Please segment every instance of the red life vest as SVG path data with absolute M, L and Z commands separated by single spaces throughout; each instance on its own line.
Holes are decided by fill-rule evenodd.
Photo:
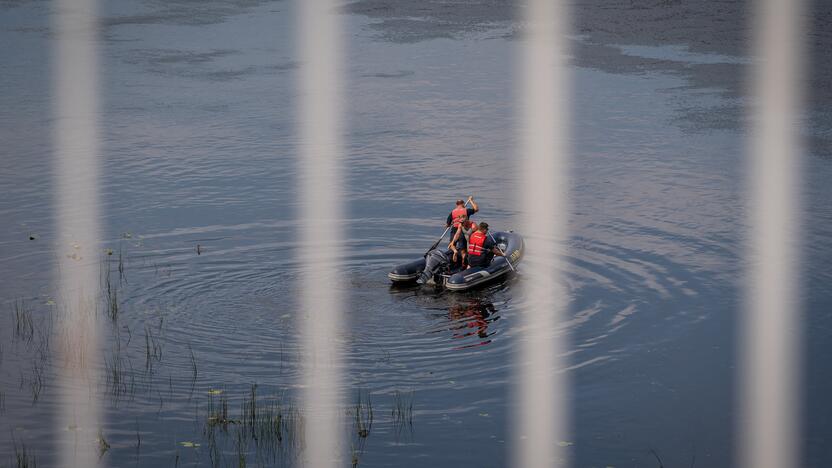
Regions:
M 451 213 L 451 217 L 453 222 L 453 227 L 458 228 L 461 222 L 461 218 L 467 215 L 467 208 L 463 207 L 458 207 L 454 209 Z
M 479 256 L 484 253 L 484 249 L 483 245 L 486 239 L 487 234 L 480 231 L 472 233 L 468 241 L 468 254 L 471 256 Z

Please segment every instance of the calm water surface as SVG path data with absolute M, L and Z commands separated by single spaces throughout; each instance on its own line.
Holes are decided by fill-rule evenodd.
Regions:
M 294 407 L 299 380 L 298 237 L 296 93 L 297 59 L 292 2 L 106 2 L 101 29 L 104 242 L 100 247 L 103 273 L 118 290 L 119 319 L 101 318 L 106 338 L 99 391 L 106 415 L 103 428 L 55 428 L 58 393 L 51 324 L 61 305 L 53 303 L 52 201 L 50 50 L 53 45 L 46 2 L 0 2 L 2 61 L 0 110 L 0 263 L 0 465 L 13 462 L 15 444 L 25 444 L 41 466 L 61 466 L 54 457 L 59 431 L 75 431 L 80 444 L 109 443 L 101 463 L 114 466 L 237 465 L 241 453 L 250 465 L 294 465 L 299 449 L 288 435 L 276 446 L 243 430 L 241 411 L 255 383 L 259 408 L 279 400 L 287 416 Z M 745 210 L 744 132 L 742 78 L 752 60 L 745 55 L 741 4 L 716 8 L 586 2 L 576 9 L 573 70 L 573 160 L 568 281 L 572 436 L 557 443 L 571 447 L 575 466 L 659 466 L 650 449 L 668 466 L 726 467 L 733 464 L 737 319 L 740 302 Z M 348 327 L 339 337 L 346 352 L 348 403 L 369 396 L 375 417 L 367 438 L 358 437 L 355 426 L 343 428 L 362 466 L 504 466 L 508 459 L 512 358 L 518 339 L 516 290 L 524 275 L 477 292 L 455 294 L 391 287 L 385 275 L 392 265 L 419 256 L 440 232 L 453 200 L 473 192 L 482 209 L 477 217 L 502 230 L 517 225 L 516 189 L 519 183 L 515 139 L 514 69 L 522 40 L 511 5 L 417 3 L 365 0 L 345 8 L 348 147 L 344 222 L 345 268 L 343 288 Z M 806 365 L 804 454 L 807 466 L 829 466 L 832 374 L 822 358 L 832 350 L 832 232 L 829 94 L 824 53 L 813 46 L 818 62 L 810 75 L 812 103 L 806 125 L 804 276 Z M 18 333 L 15 306 L 31 313 L 33 328 Z M 229 403 L 228 425 L 210 418 L 224 399 Z M 819 44 L 829 40 L 818 27 L 810 34 Z

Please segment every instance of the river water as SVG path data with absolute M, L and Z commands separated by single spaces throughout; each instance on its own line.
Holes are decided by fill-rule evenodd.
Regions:
M 103 242 L 102 272 L 117 292 L 118 318 L 103 317 L 102 381 L 96 384 L 105 416 L 102 428 L 56 428 L 58 387 L 52 325 L 60 307 L 54 300 L 51 50 L 54 46 L 46 1 L 0 2 L 1 67 L 0 122 L 0 264 L 0 466 L 13 463 L 23 444 L 41 466 L 59 466 L 55 444 L 62 431 L 76 432 L 79 443 L 102 446 L 101 463 L 114 466 L 236 465 L 294 465 L 302 448 L 292 439 L 299 380 L 298 248 L 298 170 L 296 10 L 289 1 L 113 1 L 102 5 L 100 30 Z M 734 461 L 738 330 L 746 230 L 746 125 L 747 23 L 744 3 L 593 1 L 576 6 L 572 39 L 572 205 L 567 278 L 571 439 L 553 442 L 570 448 L 575 466 L 660 466 L 684 466 L 729 467 Z M 454 199 L 473 193 L 482 208 L 477 217 L 498 229 L 511 229 L 517 223 L 519 168 L 514 131 L 519 113 L 514 86 L 522 35 L 511 3 L 360 0 L 344 7 L 347 140 L 344 225 L 336 226 L 347 244 L 342 284 L 315 286 L 345 291 L 346 328 L 338 338 L 345 349 L 348 427 L 343 432 L 359 466 L 505 466 L 509 459 L 513 355 L 519 330 L 515 294 L 524 275 L 469 294 L 446 294 L 414 288 L 391 288 L 385 274 L 393 265 L 419 256 L 441 232 Z M 808 77 L 802 261 L 805 347 L 802 453 L 806 466 L 829 466 L 832 374 L 824 359 L 832 349 L 832 183 L 828 10 L 814 4 L 806 31 L 812 59 Z M 260 412 L 279 400 L 287 422 L 280 440 L 253 433 L 244 416 L 253 388 Z M 21 331 L 16 309 L 32 320 Z M 357 433 L 367 424 L 370 405 L 374 421 L 363 437 Z M 215 410 L 227 401 L 227 419 Z

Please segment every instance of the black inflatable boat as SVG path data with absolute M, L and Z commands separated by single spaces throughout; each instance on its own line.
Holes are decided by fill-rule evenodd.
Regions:
M 491 232 L 498 247 L 506 256 L 493 256 L 488 266 L 463 269 L 451 266 L 451 251 L 435 249 L 430 251 L 425 257 L 395 267 L 387 276 L 395 283 L 400 284 L 415 282 L 440 285 L 451 291 L 462 291 L 495 280 L 513 272 L 522 258 L 524 249 L 524 243 L 522 238 L 518 233 L 509 232 Z

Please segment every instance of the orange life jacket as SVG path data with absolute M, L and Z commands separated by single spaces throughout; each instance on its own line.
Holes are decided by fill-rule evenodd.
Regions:
M 479 256 L 484 253 L 484 249 L 483 245 L 485 242 L 487 234 L 480 231 L 472 233 L 468 241 L 468 254 L 471 256 Z
M 458 207 L 454 209 L 451 213 L 451 217 L 453 221 L 453 227 L 458 228 L 461 222 L 462 217 L 467 216 L 467 208 L 463 207 Z

